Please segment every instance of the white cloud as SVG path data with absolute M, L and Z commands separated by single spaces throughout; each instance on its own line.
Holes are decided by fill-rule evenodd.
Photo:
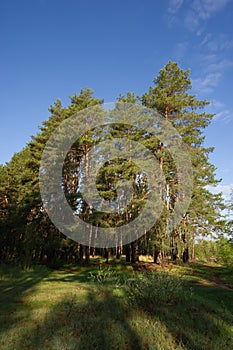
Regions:
M 225 105 L 221 102 L 215 99 L 210 102 L 210 106 L 212 110 L 215 109 L 213 110 L 222 109 L 224 106 Z
M 209 106 L 206 107 L 206 111 L 209 113 L 215 113 L 215 116 L 213 120 L 214 121 L 220 122 L 220 121 L 225 123 L 226 124 L 227 124 L 232 121 L 233 121 L 233 110 L 228 109 L 223 103 L 215 99 L 211 101 Z
M 215 54 L 205 54 L 207 55 L 202 55 L 200 59 L 203 63 L 204 62 L 208 65 L 213 63 L 216 62 L 217 58 L 218 60 L 218 56 Z
M 214 62 L 210 64 L 206 67 L 206 71 L 209 72 L 217 72 L 221 71 L 222 72 L 227 69 L 233 66 L 233 60 L 224 59 L 222 60 L 217 61 L 219 62 Z
M 233 189 L 233 183 L 229 184 L 220 184 L 215 187 L 211 186 L 206 186 L 207 189 L 211 192 L 215 194 L 222 192 L 223 196 L 223 197 L 225 200 L 229 200 L 231 198 L 231 194 Z
M 169 0 L 168 8 L 167 11 L 167 15 L 165 16 L 165 20 L 168 26 L 171 27 L 177 23 L 178 21 L 178 17 L 177 15 L 179 11 L 183 4 L 184 0 Z
M 199 18 L 201 20 L 205 20 L 209 18 L 216 13 L 222 10 L 226 5 L 229 1 L 230 0 L 194 0 L 192 3 L 192 12 L 194 16 Z
M 196 28 L 197 28 L 199 24 L 199 20 L 198 16 L 196 16 L 195 12 L 191 10 L 189 10 L 186 14 L 185 16 L 184 23 L 187 28 L 192 31 L 196 30 Z
M 207 33 L 200 44 L 200 46 L 205 48 L 210 52 L 218 53 L 224 51 L 224 50 L 228 50 L 233 48 L 233 40 L 228 38 L 226 35 L 221 34 L 217 36 L 215 34 L 214 38 L 213 35 L 209 33 Z
M 216 112 L 216 115 L 214 119 L 216 120 L 220 120 L 226 123 L 227 124 L 233 120 L 233 111 L 232 111 L 228 109 L 224 109 L 218 112 Z
M 199 26 L 201 21 L 205 21 L 212 17 L 215 14 L 220 11 L 226 6 L 229 1 L 230 0 L 195 0 L 191 2 L 191 5 L 188 10 L 186 14 L 185 21 L 185 25 L 191 30 L 193 30 Z
M 232 197 L 233 183 L 229 184 L 220 184 L 215 187 L 211 186 L 206 186 L 207 190 L 214 194 L 222 193 L 222 196 L 226 205 L 229 205 L 229 203 L 232 199 Z M 222 214 L 226 216 L 227 219 L 233 219 L 231 210 L 227 208 L 228 209 L 223 210 L 222 213 Z
M 206 21 L 214 15 L 222 10 L 227 4 L 231 0 L 187 0 L 185 3 L 184 0 L 169 0 L 169 4 L 168 7 L 167 12 L 169 16 L 169 24 L 176 22 L 177 17 L 182 5 L 187 5 L 183 8 L 185 8 L 185 12 L 183 16 L 182 16 L 185 26 L 188 27 L 191 31 L 196 30 L 200 23 Z M 195 34 L 200 35 L 200 27 Z
M 214 92 L 219 84 L 227 69 L 233 67 L 232 51 L 233 47 L 233 39 L 228 37 L 226 34 L 214 34 L 205 31 L 206 21 L 218 13 L 226 7 L 230 0 L 170 0 L 167 11 L 168 25 L 182 24 L 190 29 L 195 35 L 199 37 L 199 43 L 196 47 L 196 56 L 199 60 L 198 64 L 199 68 L 198 78 L 193 79 L 193 88 L 198 93 L 210 94 Z M 176 44 L 173 54 L 175 59 L 178 61 L 186 56 L 190 44 L 187 40 Z M 223 111 L 219 112 L 219 116 L 225 120 L 231 119 L 231 111 L 226 109 Z
M 233 67 L 233 60 L 221 58 L 215 54 L 209 54 L 205 55 L 199 55 L 199 77 L 192 80 L 193 84 L 193 88 L 198 94 L 200 93 L 209 94 L 213 92 L 218 86 L 223 76 L 227 69 Z
M 192 80 L 193 85 L 193 89 L 199 93 L 209 93 L 213 92 L 216 87 L 217 87 L 221 77 L 222 77 L 222 74 L 219 72 L 213 72 L 205 75 L 204 77 L 195 79 Z
M 203 34 L 204 30 L 204 28 L 198 28 L 196 34 L 197 36 L 201 36 Z
M 203 39 L 200 45 L 202 46 L 208 43 L 209 41 L 212 37 L 213 36 L 209 33 L 207 33 Z
M 168 11 L 169 14 L 173 14 L 173 15 L 177 13 L 182 5 L 184 0 L 169 0 L 169 4 Z

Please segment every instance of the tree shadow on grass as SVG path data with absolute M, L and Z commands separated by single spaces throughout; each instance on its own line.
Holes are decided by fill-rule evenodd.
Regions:
M 233 349 L 233 336 L 232 332 L 233 322 L 233 292 L 225 290 L 203 286 L 195 288 L 191 299 L 169 304 L 158 303 L 153 309 L 145 303 L 139 303 L 134 306 L 140 309 L 155 320 L 160 320 L 166 327 L 168 332 L 177 340 L 177 344 L 182 344 L 183 348 L 189 350 L 208 350 Z
M 21 320 L 30 317 L 32 311 L 30 306 L 26 304 L 24 299 L 27 295 L 27 293 L 31 293 L 32 289 L 45 278 L 47 278 L 51 272 L 49 269 L 43 266 L 39 266 L 26 271 L 16 267 L 1 266 L 0 273 L 0 347 L 3 349 L 4 343 L 3 339 L 7 333 L 9 331 L 20 324 Z
M 111 288 L 106 287 L 99 290 L 95 289 L 91 289 L 87 292 L 86 301 L 79 302 L 77 295 L 63 300 L 55 305 L 50 311 L 43 323 L 40 326 L 22 334 L 15 347 L 15 350 L 30 349 L 67 349 L 72 350 L 81 349 L 126 350 L 143 350 L 141 339 L 132 328 L 129 323 L 130 313 L 126 303 L 120 298 L 116 296 Z
M 142 350 L 140 337 L 133 331 L 128 321 L 130 315 L 126 304 L 122 303 L 122 299 L 113 294 L 112 284 L 99 289 L 90 285 L 90 281 L 87 277 L 87 271 L 77 271 L 73 274 L 68 274 L 66 277 L 62 271 L 60 277 L 58 271 L 51 271 L 47 269 L 25 271 L 18 270 L 5 276 L 0 285 L 1 298 L 0 299 L 0 307 L 1 313 L 0 320 L 1 324 L 0 335 L 0 347 L 3 349 L 15 349 L 13 350 L 34 349 L 117 349 L 121 350 L 126 349 Z M 41 303 L 35 306 L 35 302 L 28 302 L 27 297 L 34 298 L 35 288 L 46 277 L 46 283 L 60 282 L 77 283 L 77 294 L 69 296 L 54 305 L 48 299 L 46 307 L 41 311 Z M 78 300 L 78 290 L 80 283 L 84 283 L 88 282 L 84 287 L 86 294 L 86 298 L 84 302 Z M 38 317 L 39 312 L 42 314 Z
M 157 345 L 151 339 L 145 340 L 144 329 L 140 329 L 140 325 L 135 327 L 130 321 L 135 315 L 135 310 L 143 315 L 142 322 L 148 319 L 153 325 L 162 324 L 165 330 L 163 336 L 170 335 L 174 341 L 174 349 L 199 350 L 233 349 L 233 340 L 231 328 L 233 324 L 233 292 L 204 286 L 194 287 L 193 298 L 182 300 L 176 303 L 154 303 L 152 308 L 146 300 L 140 302 L 136 300 L 133 305 L 120 294 L 121 289 L 115 289 L 112 282 L 103 285 L 91 284 L 87 277 L 87 271 L 65 276 L 54 273 L 50 276 L 49 270 L 41 274 L 24 274 L 16 281 L 14 286 L 8 280 L 8 284 L 0 284 L 0 291 L 4 294 L 0 305 L 9 319 L 6 326 L 0 329 L 1 333 L 14 327 L 20 327 L 21 319 L 15 316 L 15 307 L 19 310 L 22 305 L 24 319 L 28 317 L 30 321 L 26 326 L 18 332 L 18 338 L 8 346 L 0 348 L 4 349 L 21 350 L 27 349 L 76 350 L 88 349 L 123 350 L 163 349 L 163 340 Z M 77 283 L 77 292 L 64 298 L 55 304 L 48 304 L 47 312 L 35 321 L 32 316 L 36 311 L 32 306 L 24 309 L 24 295 L 32 295 L 35 286 L 45 277 L 47 282 L 57 282 L 55 281 Z M 79 294 L 78 286 L 85 281 L 89 283 L 83 285 L 86 295 Z M 4 310 L 4 298 L 7 305 Z M 154 327 L 151 332 L 156 332 Z

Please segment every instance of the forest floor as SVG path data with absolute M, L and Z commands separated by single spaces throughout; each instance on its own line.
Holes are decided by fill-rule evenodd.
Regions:
M 0 266 L 0 349 L 8 350 L 45 349 L 59 350 L 86 349 L 142 350 L 146 349 L 157 350 L 193 349 L 198 350 L 233 350 L 233 269 L 224 265 L 195 263 L 183 264 L 178 263 L 174 264 L 168 263 L 161 266 L 145 262 L 133 265 L 112 261 L 107 266 L 103 261 L 93 260 L 91 266 L 64 266 L 54 271 L 43 266 L 36 266 L 27 271 L 23 271 L 16 267 Z

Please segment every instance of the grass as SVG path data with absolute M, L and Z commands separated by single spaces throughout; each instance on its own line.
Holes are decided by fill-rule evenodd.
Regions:
M 0 348 L 5 350 L 44 349 L 62 350 L 69 349 L 123 349 L 179 350 L 183 349 L 208 350 L 229 350 L 233 348 L 233 290 L 223 288 L 224 285 L 233 286 L 233 271 L 228 267 L 217 265 L 191 264 L 182 266 L 178 264 L 155 268 L 152 264 L 142 263 L 143 271 L 133 272 L 131 266 L 114 262 L 110 267 L 99 268 L 97 263 L 89 267 L 65 266 L 57 270 L 51 270 L 44 267 L 35 267 L 27 271 L 22 271 L 18 268 L 5 266 L 0 267 Z M 223 285 L 214 283 L 216 275 Z

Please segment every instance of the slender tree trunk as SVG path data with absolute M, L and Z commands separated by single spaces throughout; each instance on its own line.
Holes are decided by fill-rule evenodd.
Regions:
M 90 264 L 90 250 L 89 246 L 85 246 L 85 264 Z
M 184 263 L 188 262 L 189 260 L 189 251 L 188 247 L 186 247 L 183 252 L 182 259 Z
M 185 216 L 184 221 L 184 230 L 182 236 L 182 240 L 184 244 L 183 252 L 182 257 L 183 262 L 185 263 L 189 261 L 189 250 L 186 234 L 188 229 L 187 224 L 188 219 L 187 216 Z
M 131 263 L 136 263 L 138 261 L 137 246 L 137 241 L 133 241 L 135 242 L 131 242 Z
M 122 247 L 118 246 L 116 248 L 116 259 L 120 259 L 121 257 L 121 248 Z
M 83 261 L 84 253 L 84 247 L 81 243 L 80 245 L 79 250 L 79 261 L 82 262 Z
M 131 254 L 131 248 L 130 244 L 126 244 L 126 262 L 130 262 L 131 258 L 130 260 Z
M 175 242 L 176 238 L 176 231 L 174 230 L 171 234 L 170 238 L 170 242 L 171 254 L 172 261 L 176 261 L 178 254 L 178 249 L 177 242 Z
M 192 238 L 192 248 L 191 259 L 194 260 L 195 260 L 195 232 L 193 229 Z
M 174 261 L 178 260 L 177 259 L 178 254 L 178 250 L 177 243 L 174 244 L 176 245 L 172 247 L 172 252 L 171 253 L 173 262 Z
M 104 248 L 104 256 L 106 260 L 107 265 L 108 264 L 109 254 L 109 249 L 108 248 Z
M 154 263 L 158 264 L 159 251 L 156 244 L 154 244 L 153 251 L 153 259 Z
M 93 258 L 95 255 L 95 248 L 94 247 L 90 247 L 90 254 Z

